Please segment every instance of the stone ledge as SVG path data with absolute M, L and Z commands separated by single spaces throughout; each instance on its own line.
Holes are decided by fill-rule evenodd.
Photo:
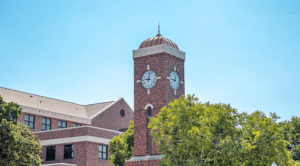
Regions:
M 148 160 L 153 160 L 162 159 L 163 155 L 148 155 L 146 156 L 137 156 L 131 157 L 131 159 L 124 161 L 127 162 L 135 161 Z
M 43 164 L 40 166 L 76 166 L 76 164 L 62 163 L 55 163 L 51 164 Z
M 165 52 L 166 53 L 170 54 L 181 59 L 185 60 L 185 52 L 181 51 L 170 46 L 165 44 L 161 44 L 163 45 L 158 45 L 141 49 L 133 50 L 133 58 L 143 57 L 144 56 L 156 54 Z

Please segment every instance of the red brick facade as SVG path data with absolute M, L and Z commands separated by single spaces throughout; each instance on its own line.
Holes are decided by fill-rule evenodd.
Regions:
M 44 116 L 34 114 L 23 112 L 22 112 L 19 119 L 16 120 L 19 122 L 24 122 L 25 120 L 25 114 L 27 115 L 31 115 L 35 116 L 35 118 L 34 129 L 28 129 L 33 132 L 40 131 L 42 131 L 42 118 L 47 118 L 51 119 L 51 130 L 56 129 L 58 129 L 58 121 L 63 121 L 67 122 L 67 128 L 72 127 L 74 123 L 79 124 L 82 126 L 87 125 L 85 124 L 80 123 L 64 120 L 65 119 L 60 119 Z
M 126 161 L 125 166 L 158 166 L 160 160 L 159 159 L 155 159 L 153 160 L 147 160 L 135 161 L 127 162 Z
M 133 112 L 124 99 L 118 100 L 100 113 L 95 116 L 91 118 L 91 125 L 87 124 L 79 123 L 62 119 L 54 118 L 30 113 L 22 112 L 18 121 L 23 123 L 25 120 L 25 115 L 31 115 L 35 116 L 34 129 L 30 129 L 37 137 L 41 142 L 44 141 L 63 140 L 68 143 L 51 144 L 43 145 L 42 152 L 40 156 L 42 160 L 42 164 L 53 164 L 64 165 L 58 163 L 63 163 L 74 164 L 77 166 L 92 166 L 96 165 L 107 166 L 112 166 L 108 161 L 108 156 L 111 156 L 108 152 L 108 142 L 107 140 L 111 140 L 114 136 L 118 136 L 118 135 L 123 132 L 119 132 L 120 129 L 128 128 L 129 122 L 133 120 L 134 113 Z M 73 143 L 74 147 L 74 159 L 64 159 L 64 145 L 68 145 Z M 51 161 L 46 161 L 46 148 L 49 146 L 55 146 L 55 160 Z M 98 149 L 99 145 L 103 145 L 107 146 L 107 158 L 106 160 L 98 158 Z M 47 118 L 51 119 L 51 130 L 42 131 L 42 118 Z M 90 137 L 93 139 L 102 139 L 107 142 L 107 143 L 99 143 L 91 141 L 77 141 L 71 141 L 75 139 L 80 139 L 83 137 Z M 63 121 L 67 122 L 67 128 L 62 129 L 58 129 L 58 121 Z M 125 113 L 124 118 L 120 114 L 120 110 L 123 109 Z M 74 123 L 82 125 L 78 127 L 73 127 Z
M 165 52 L 161 52 L 161 53 L 143 56 L 134 58 L 134 153 L 135 159 L 130 160 L 126 161 L 125 166 L 157 166 L 159 162 L 159 158 L 152 159 L 148 158 L 143 158 L 143 156 L 150 155 L 159 155 L 157 146 L 153 143 L 150 135 L 150 129 L 147 128 L 150 119 L 147 117 L 145 105 L 149 104 L 153 105 L 152 113 L 152 117 L 157 115 L 162 107 L 165 107 L 170 102 L 176 99 L 185 94 L 184 81 L 184 59 L 179 58 Z M 147 94 L 147 91 L 138 80 L 141 80 L 142 74 L 148 70 L 152 70 L 156 73 L 157 77 L 162 77 L 157 80 L 155 86 L 150 89 L 150 94 Z M 180 81 L 181 82 L 179 87 L 176 91 L 176 95 L 170 84 L 170 80 L 166 78 L 170 77 L 170 72 L 176 70 L 177 74 L 178 73 Z M 151 69 L 147 69 L 147 65 L 149 65 Z M 173 67 L 176 66 L 176 69 Z
M 41 155 L 41 159 L 45 160 L 41 163 L 44 164 L 63 163 L 68 163 L 75 164 L 78 166 L 111 166 L 113 165 L 108 162 L 108 160 L 99 159 L 98 156 L 98 147 L 99 143 L 87 142 L 80 142 L 78 143 L 73 143 L 74 147 L 74 158 L 72 159 L 64 159 L 64 145 L 68 145 L 66 144 L 62 144 L 56 145 L 56 149 L 55 160 L 53 161 L 46 161 L 46 157 L 45 155 Z M 46 154 L 46 147 L 42 147 L 42 154 Z M 107 155 L 110 156 L 110 154 Z M 101 144 L 104 145 L 106 144 Z
M 108 129 L 116 130 L 118 131 L 123 128 L 128 128 L 130 120 L 131 121 L 133 121 L 133 117 L 134 115 L 132 110 L 129 106 L 125 101 L 126 100 L 122 99 L 116 103 L 106 110 L 96 117 L 92 119 L 92 126 L 95 126 Z M 123 117 L 120 116 L 120 111 L 122 108 L 125 112 L 125 116 Z
M 155 116 L 159 112 L 162 107 L 167 106 L 167 102 L 168 103 L 178 98 L 182 95 L 184 95 L 184 84 L 180 84 L 180 86 L 175 96 L 174 91 L 171 87 L 168 78 L 171 71 L 174 71 L 174 66 L 176 66 L 176 71 L 179 75 L 180 81 L 184 82 L 184 60 L 181 59 L 166 53 L 160 53 L 158 54 L 150 55 L 134 59 L 134 123 L 135 132 L 134 139 L 134 156 L 144 156 L 148 154 L 154 155 L 158 153 L 157 147 L 151 143 L 152 141 L 149 131 L 151 131 L 147 127 L 149 120 L 146 115 L 145 105 L 151 104 L 155 107 L 152 111 L 152 116 Z M 161 79 L 158 79 L 154 87 L 150 89 L 150 94 L 147 94 L 147 90 L 144 88 L 140 82 L 136 82 L 136 80 L 140 80 L 144 72 L 147 71 L 147 65 L 150 65 L 150 70 L 153 70 L 157 76 L 161 76 Z

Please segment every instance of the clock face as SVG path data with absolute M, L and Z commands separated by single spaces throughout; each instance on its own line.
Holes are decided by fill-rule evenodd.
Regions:
M 174 71 L 171 71 L 169 78 L 170 84 L 173 89 L 176 90 L 179 88 L 179 83 L 180 83 L 178 74 Z
M 142 77 L 141 82 L 143 87 L 147 89 L 151 89 L 156 84 L 157 78 L 156 73 L 154 71 L 150 70 L 149 70 L 145 72 Z

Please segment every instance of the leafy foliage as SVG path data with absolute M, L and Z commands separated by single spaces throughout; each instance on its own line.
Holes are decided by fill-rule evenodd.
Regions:
M 168 104 L 168 107 L 163 107 L 157 117 L 152 117 L 148 126 L 151 130 L 151 134 L 155 143 L 158 147 L 160 153 L 165 154 L 162 159 L 160 165 L 234 165 L 238 166 L 263 165 L 270 165 L 274 162 L 278 165 L 292 165 L 296 164 L 292 158 L 292 153 L 285 148 L 290 143 L 284 139 L 284 132 L 281 127 L 275 122 L 279 117 L 275 114 L 271 112 L 271 118 L 267 117 L 263 112 L 257 111 L 251 114 L 243 113 L 238 113 L 237 110 L 226 104 L 222 104 L 198 103 L 198 99 L 193 95 L 189 95 L 185 99 L 184 95 Z
M 284 132 L 284 139 L 287 141 L 289 141 L 289 143 L 287 147 L 288 150 L 292 151 L 293 155 L 293 159 L 296 161 L 300 161 L 300 118 L 293 116 L 290 121 L 284 121 L 279 123 L 280 127 L 281 125 Z
M 109 153 L 113 154 L 108 158 L 108 159 L 110 163 L 115 165 L 116 166 L 124 166 L 125 164 L 125 160 L 129 159 L 133 156 L 134 138 L 134 122 L 132 121 L 130 121 L 130 125 L 129 127 L 124 134 L 118 134 L 120 135 L 116 137 L 116 135 L 109 143 L 109 148 L 110 146 Z
M 40 159 L 39 154 L 41 151 L 42 146 L 40 145 L 40 141 L 35 140 L 36 136 L 32 135 L 27 126 L 18 122 L 14 122 L 14 118 L 18 118 L 22 111 L 22 108 L 17 104 L 12 102 L 6 103 L 0 95 L 0 155 L 0 165 L 22 166 L 33 165 L 40 165 L 42 160 Z

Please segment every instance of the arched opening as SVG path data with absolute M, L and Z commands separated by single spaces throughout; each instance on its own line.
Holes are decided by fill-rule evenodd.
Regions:
M 151 118 L 152 114 L 152 109 L 153 108 L 149 107 L 147 109 L 147 117 L 150 118 Z

